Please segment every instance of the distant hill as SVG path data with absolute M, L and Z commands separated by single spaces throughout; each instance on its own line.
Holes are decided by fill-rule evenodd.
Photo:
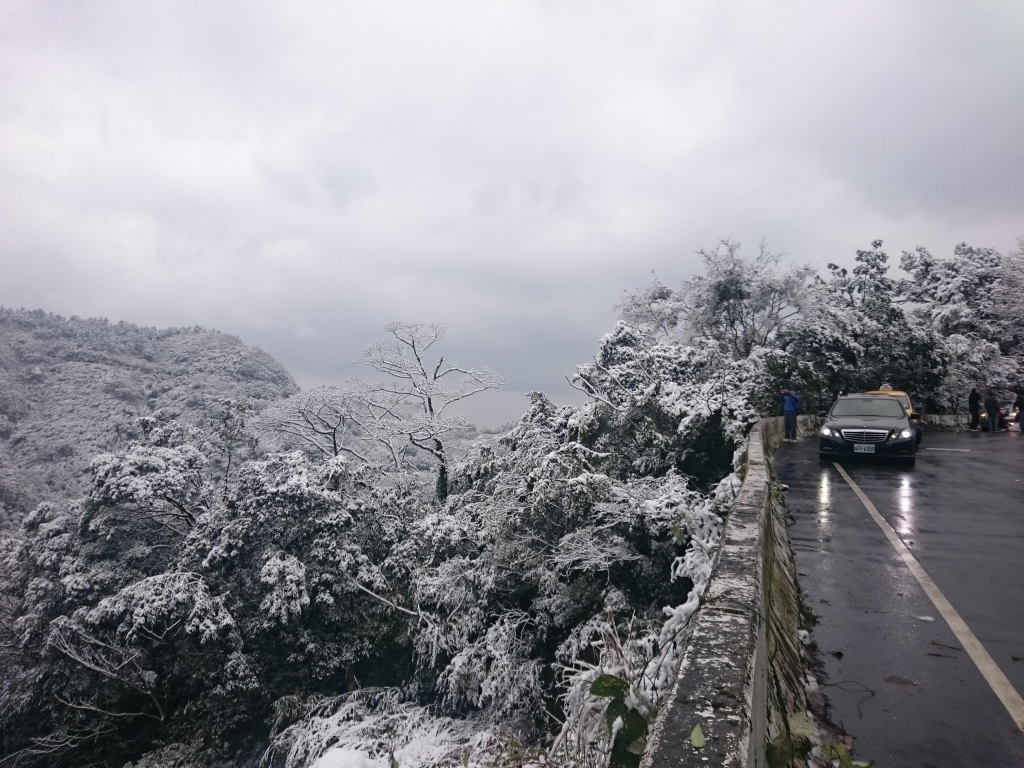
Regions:
M 89 463 L 95 454 L 115 448 L 130 438 L 136 418 L 161 409 L 186 422 L 202 425 L 217 417 L 219 399 L 247 400 L 261 406 L 299 391 L 289 373 L 265 352 L 243 344 L 237 337 L 198 328 L 150 329 L 122 322 L 113 325 L 105 319 L 68 319 L 39 310 L 0 310 L 0 521 L 16 519 L 41 500 L 78 495 L 83 490 Z

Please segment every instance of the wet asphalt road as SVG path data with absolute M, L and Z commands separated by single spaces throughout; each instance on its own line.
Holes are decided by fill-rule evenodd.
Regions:
M 825 663 L 826 679 L 819 681 L 830 707 L 830 718 L 854 737 L 855 759 L 874 759 L 880 768 L 951 768 L 961 766 L 1024 766 L 1024 736 L 874 520 L 832 464 L 818 460 L 816 438 L 779 446 L 775 462 L 780 481 L 791 486 L 786 497 L 796 522 L 789 529 L 802 589 L 819 622 L 812 634 Z M 1024 433 L 926 433 L 914 468 L 855 461 L 841 463 L 919 561 L 1017 690 L 1024 695 Z

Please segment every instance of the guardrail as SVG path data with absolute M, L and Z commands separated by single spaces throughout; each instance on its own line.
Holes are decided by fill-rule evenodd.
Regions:
M 720 766 L 756 768 L 767 765 L 764 746 L 784 729 L 787 716 L 807 709 L 799 640 L 799 604 L 795 568 L 782 509 L 781 492 L 774 480 L 771 452 L 782 436 L 782 417 L 762 419 L 754 425 L 749 437 L 744 481 L 729 516 L 711 581 L 702 601 L 673 692 L 652 729 L 641 768 L 688 768 L 692 766 Z M 818 419 L 800 416 L 800 434 L 808 437 L 816 432 Z M 704 743 L 693 735 L 698 724 Z

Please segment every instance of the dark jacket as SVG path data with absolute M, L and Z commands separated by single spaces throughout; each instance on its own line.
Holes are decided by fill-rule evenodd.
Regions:
M 786 393 L 781 395 L 782 408 L 784 414 L 797 414 L 799 411 L 800 397 L 794 393 Z
M 993 397 L 987 397 L 984 402 L 986 414 L 990 417 L 999 415 L 1001 408 L 997 400 Z
M 971 413 L 980 412 L 980 405 L 982 398 L 981 394 L 976 391 L 971 391 L 969 398 L 969 409 Z

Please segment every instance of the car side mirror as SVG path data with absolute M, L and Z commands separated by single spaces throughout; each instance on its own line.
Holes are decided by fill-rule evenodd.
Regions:
M 921 416 L 919 413 L 911 413 L 913 414 L 909 414 L 909 419 L 913 420 L 918 421 L 920 420 Z
M 823 418 L 827 417 L 827 412 L 825 411 L 819 411 L 817 414 L 818 417 Z

